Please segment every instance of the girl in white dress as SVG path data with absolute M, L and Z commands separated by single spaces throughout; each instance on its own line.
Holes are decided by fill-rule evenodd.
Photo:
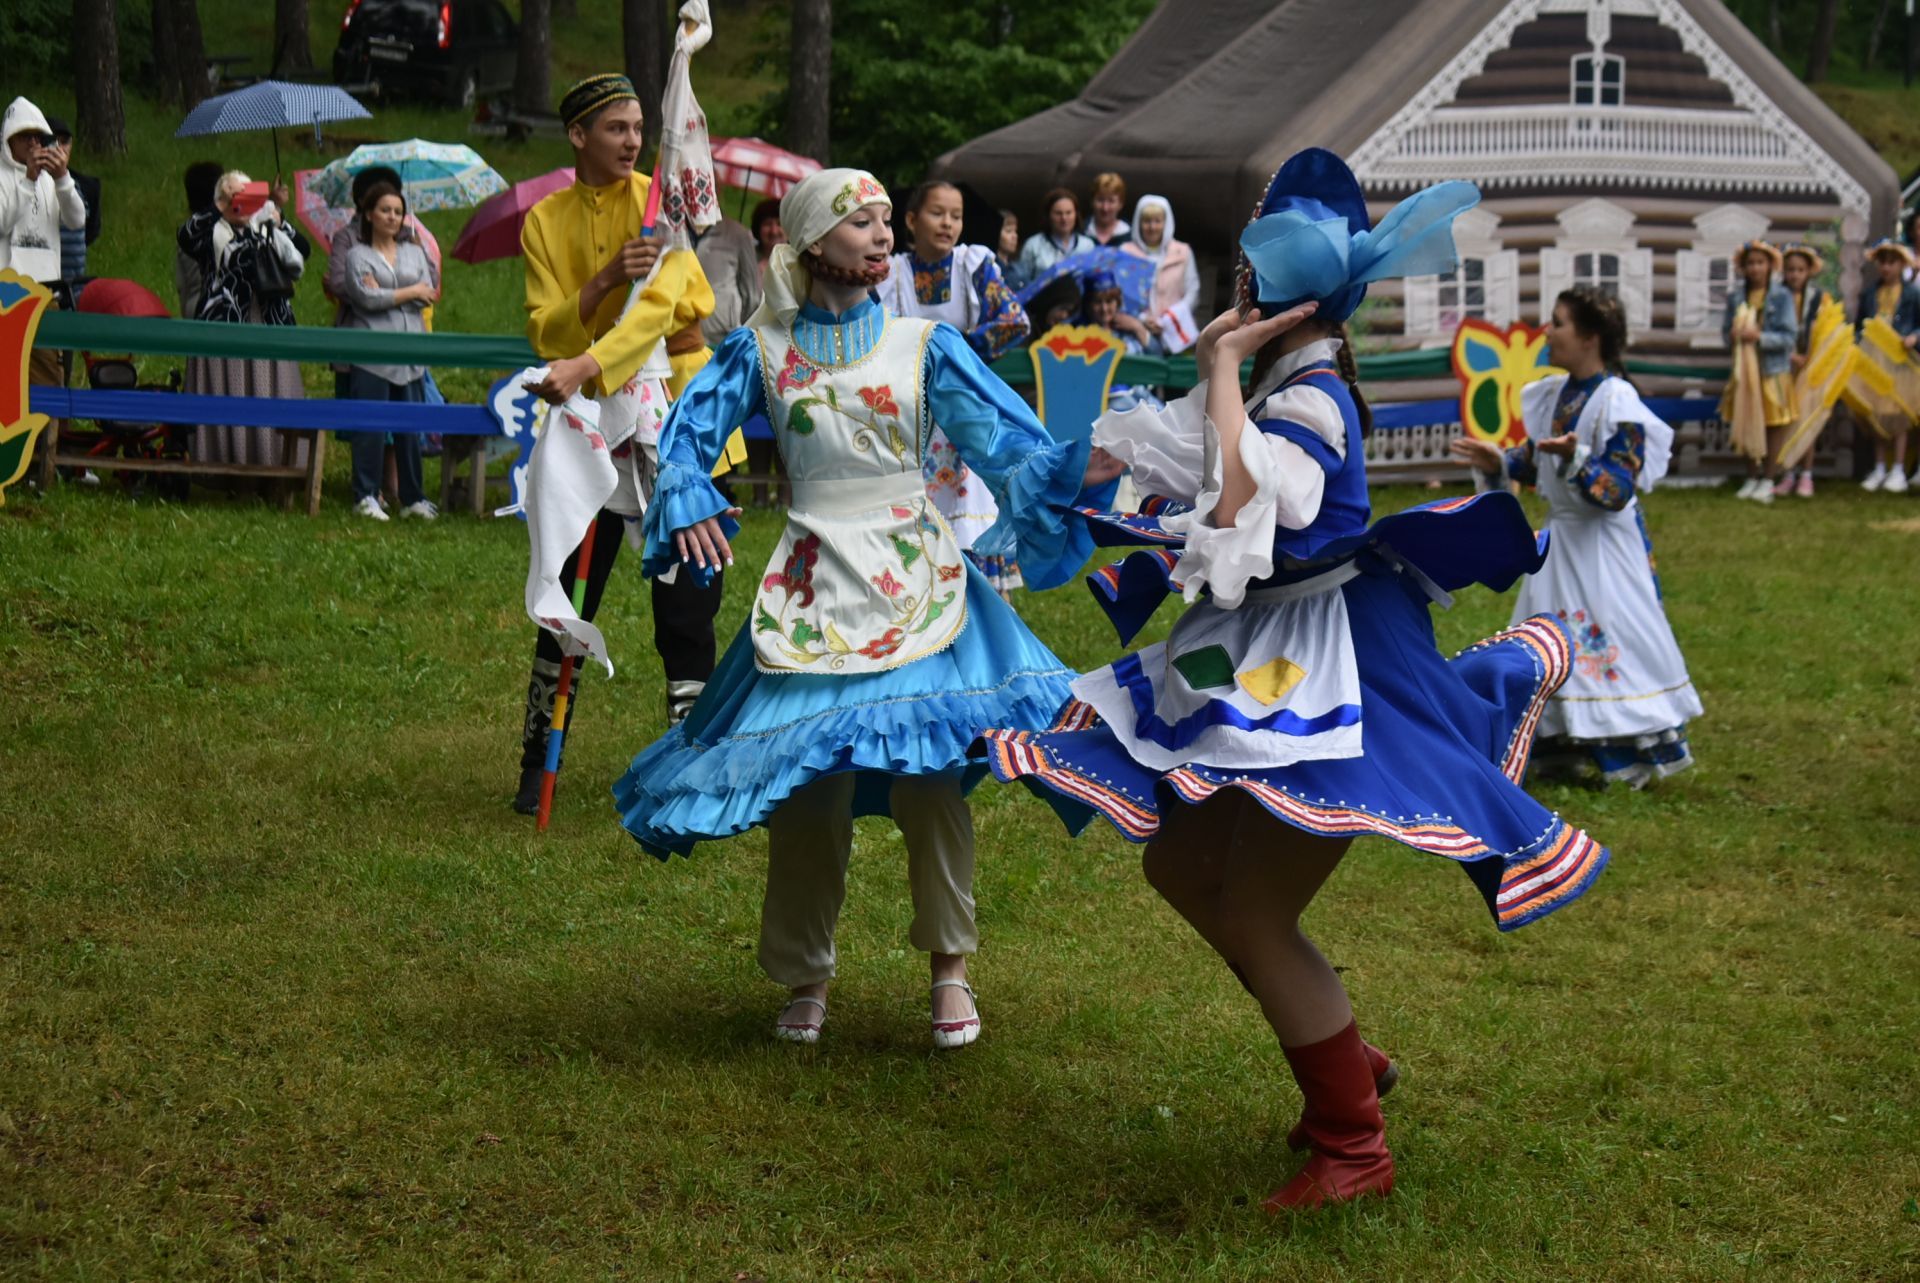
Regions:
M 1474 466 L 1483 485 L 1497 485 L 1501 476 L 1537 486 L 1549 505 L 1550 550 L 1544 568 L 1522 582 L 1513 612 L 1516 622 L 1541 613 L 1553 615 L 1569 630 L 1575 647 L 1573 672 L 1549 702 L 1541 721 L 1537 763 L 1556 756 L 1591 761 L 1605 778 L 1641 786 L 1692 765 L 1685 724 L 1703 711 L 1664 611 L 1653 551 L 1638 498 L 1665 474 L 1671 455 L 1672 429 L 1650 411 L 1620 371 L 1627 326 L 1617 297 L 1583 285 L 1560 294 L 1548 326 L 1549 360 L 1568 373 L 1539 380 L 1523 389 L 1522 409 L 1528 440 L 1504 453 L 1492 443 L 1462 437 L 1451 446 L 1455 457 Z
M 909 251 L 892 256 L 888 280 L 880 288 L 881 304 L 890 315 L 946 322 L 959 331 L 975 353 L 988 364 L 1026 339 L 1029 329 L 1027 314 L 1002 279 L 995 253 L 988 246 L 957 243 L 964 224 L 963 195 L 953 185 L 934 180 L 922 183 L 910 196 L 905 213 L 912 244 Z M 953 530 L 960 546 L 1005 600 L 1022 582 L 1017 564 L 1003 556 L 980 556 L 973 543 L 996 523 L 1000 512 L 991 491 L 972 473 L 945 433 L 935 428 L 922 464 L 929 496 Z

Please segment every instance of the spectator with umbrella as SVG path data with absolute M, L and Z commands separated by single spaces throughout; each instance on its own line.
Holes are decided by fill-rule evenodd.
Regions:
M 350 245 L 340 262 L 341 301 L 345 315 L 343 327 L 395 333 L 425 333 L 422 313 L 439 297 L 439 273 L 418 240 L 403 235 L 408 215 L 406 200 L 395 183 L 377 179 L 366 187 L 357 212 L 358 241 Z M 347 372 L 347 395 L 353 399 L 410 402 L 425 401 L 425 366 L 357 363 Z M 388 519 L 378 497 L 384 469 L 385 432 L 357 432 L 352 435 L 354 513 L 383 522 Z M 421 441 L 417 433 L 398 433 L 393 444 L 398 470 L 398 493 L 402 515 L 434 520 L 438 510 L 425 496 L 421 472 Z
M 778 199 L 769 197 L 759 202 L 754 208 L 751 225 L 757 249 L 758 264 L 763 269 L 774 247 L 787 241 L 780 220 L 780 203 Z
M 283 183 L 256 183 L 238 170 L 222 174 L 215 187 L 215 209 L 195 213 L 178 232 L 178 247 L 195 259 L 207 280 L 197 319 L 228 323 L 279 326 L 294 326 L 293 293 L 312 249 L 303 234 L 281 213 L 289 194 Z M 304 391 L 298 364 L 294 361 L 246 358 L 192 358 L 188 366 L 188 392 L 209 395 L 303 398 Z M 272 464 L 281 463 L 279 433 L 275 429 L 202 425 L 196 429 L 192 455 L 199 463 Z M 307 442 L 301 441 L 292 462 L 304 467 Z

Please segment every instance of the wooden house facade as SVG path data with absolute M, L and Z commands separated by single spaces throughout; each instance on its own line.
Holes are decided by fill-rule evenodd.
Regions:
M 1627 306 L 1637 353 L 1678 355 L 1716 347 L 1732 249 L 1755 236 L 1822 243 L 1851 297 L 1863 241 L 1891 233 L 1898 206 L 1898 181 L 1885 163 L 1715 0 L 1167 0 L 1078 99 L 972 142 L 942 158 L 939 171 L 965 179 L 1036 226 L 1038 194 L 1059 182 L 1085 191 L 1094 173 L 1117 170 L 1135 192 L 1158 191 L 1174 202 L 1181 232 L 1214 267 L 1211 292 L 1218 298 L 1235 238 L 1274 168 L 1300 146 L 1325 145 L 1348 157 L 1378 215 L 1413 189 L 1448 178 L 1470 178 L 1482 187 L 1483 203 L 1456 224 L 1462 264 L 1454 274 L 1375 286 L 1365 325 L 1379 347 L 1445 345 L 1463 316 L 1534 323 L 1562 288 L 1584 280 L 1618 291 Z

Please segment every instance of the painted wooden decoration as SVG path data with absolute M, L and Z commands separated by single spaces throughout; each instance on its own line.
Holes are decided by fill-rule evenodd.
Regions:
M 32 456 L 35 441 L 49 421 L 48 416 L 31 412 L 28 407 L 28 376 L 30 357 L 40 318 L 52 302 L 52 294 L 42 286 L 7 269 L 0 271 L 0 506 L 4 505 L 6 488 L 24 476 Z
M 1547 363 L 1545 330 L 1519 323 L 1502 328 L 1472 317 L 1460 323 L 1452 344 L 1452 368 L 1461 385 L 1460 420 L 1469 434 L 1505 447 L 1518 444 L 1525 436 L 1521 417 L 1520 390 L 1531 382 L 1558 371 Z

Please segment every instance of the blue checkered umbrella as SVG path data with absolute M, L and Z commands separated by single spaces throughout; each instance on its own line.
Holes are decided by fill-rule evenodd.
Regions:
M 267 129 L 274 130 L 275 164 L 279 165 L 277 129 L 283 127 L 313 127 L 317 139 L 320 125 L 331 121 L 371 118 L 371 113 L 347 92 L 333 85 L 315 85 L 267 80 L 204 100 L 193 109 L 175 132 L 177 138 Z

